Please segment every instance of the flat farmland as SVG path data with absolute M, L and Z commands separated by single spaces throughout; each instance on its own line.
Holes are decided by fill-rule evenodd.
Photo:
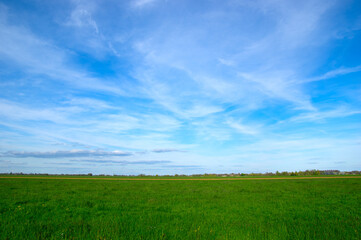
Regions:
M 30 177 L 26 178 L 12 177 L 0 178 L 0 239 L 361 239 L 361 177 L 305 178 L 296 177 L 288 178 L 239 178 L 215 178 L 211 179 L 199 178 L 136 178 L 56 177 Z

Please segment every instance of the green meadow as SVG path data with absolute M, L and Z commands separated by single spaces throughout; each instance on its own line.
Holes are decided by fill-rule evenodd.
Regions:
M 188 181 L 180 180 L 150 181 L 145 179 L 138 181 L 129 180 L 71 179 L 31 178 L 23 179 L 14 177 L 0 179 L 0 239 L 276 239 L 361 239 L 361 178 L 296 179 L 248 180 Z

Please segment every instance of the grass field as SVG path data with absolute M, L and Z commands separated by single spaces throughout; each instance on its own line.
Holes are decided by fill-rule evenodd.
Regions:
M 134 181 L 130 180 L 112 181 L 101 179 L 76 179 L 18 178 L 0 178 L 0 239 L 329 239 L 361 239 L 361 178 L 334 178 L 303 179 L 295 177 L 291 179 L 272 179 L 272 181 L 259 179 L 247 179 L 247 181 L 231 181 L 227 179 L 220 181 L 157 181 Z

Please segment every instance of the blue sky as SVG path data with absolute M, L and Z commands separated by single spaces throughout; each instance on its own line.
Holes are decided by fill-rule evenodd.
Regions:
M 246 1 L 194 1 L 160 0 L 106 1 L 13 1 L 0 1 L 0 172 L 20 172 L 134 174 L 175 174 L 286 171 L 318 169 L 361 170 L 361 2 L 345 0 L 317 1 L 262 0 Z

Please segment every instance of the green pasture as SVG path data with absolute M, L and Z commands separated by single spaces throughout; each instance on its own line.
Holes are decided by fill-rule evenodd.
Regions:
M 206 239 L 357 239 L 361 239 L 361 178 L 298 179 L 253 180 L 191 181 L 145 181 L 70 179 L 4 178 L 0 179 L 0 239 Z

